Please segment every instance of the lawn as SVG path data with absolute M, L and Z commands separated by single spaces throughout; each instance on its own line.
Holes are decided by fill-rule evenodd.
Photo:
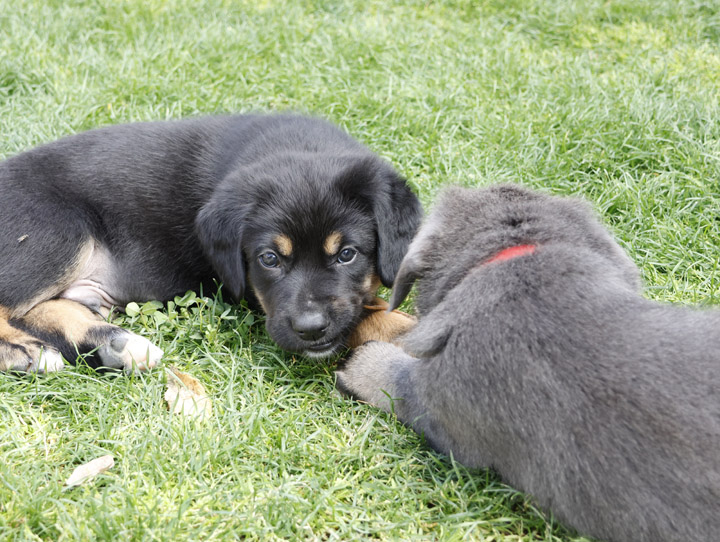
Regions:
M 648 297 L 671 302 L 712 304 L 720 285 L 720 5 L 715 1 L 641 0 L 453 0 L 392 2 L 380 0 L 252 2 L 171 0 L 0 0 L 0 156 L 9 156 L 31 146 L 92 127 L 130 121 L 186 117 L 205 113 L 290 110 L 314 113 L 334 121 L 396 165 L 427 206 L 445 184 L 477 186 L 508 180 L 590 200 L 643 271 Z M 196 292 L 165 305 L 147 304 L 123 319 L 126 326 L 154 341 L 166 351 L 165 363 L 199 378 L 213 401 L 213 415 L 203 422 L 169 414 L 164 404 L 165 368 L 133 377 L 96 373 L 82 365 L 47 377 L 0 375 L 0 540 L 218 540 L 241 539 L 585 541 L 537 510 L 531 498 L 508 488 L 492 471 L 467 469 L 429 450 L 420 437 L 375 408 L 342 399 L 334 390 L 333 364 L 299 358 L 275 348 L 264 331 L 262 316 L 226 302 L 213 292 Z M 106 453 L 115 456 L 115 467 L 83 486 L 64 491 L 62 484 L 76 466 Z

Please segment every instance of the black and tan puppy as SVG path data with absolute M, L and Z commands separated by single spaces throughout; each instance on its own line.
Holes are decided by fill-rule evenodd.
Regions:
M 540 505 L 583 533 L 613 542 L 680 542 L 718 540 L 720 526 L 720 311 L 668 306 L 644 299 L 639 292 L 639 275 L 634 265 L 582 202 L 543 195 L 512 186 L 499 186 L 483 190 L 454 189 L 445 193 L 410 248 L 398 274 L 391 304 L 396 307 L 418 278 L 417 305 L 420 323 L 402 339 L 402 349 L 383 342 L 371 342 L 357 350 L 337 376 L 340 390 L 393 412 L 403 421 L 425 435 L 430 445 L 470 466 L 492 466 L 508 482 L 533 495 Z
M 103 321 L 100 316 L 131 301 L 162 300 L 218 279 L 235 299 L 250 295 L 266 311 L 269 334 L 281 347 L 313 356 L 328 356 L 344 345 L 381 282 L 390 286 L 422 215 L 418 201 L 391 166 L 340 130 L 319 119 L 290 115 L 246 115 L 123 125 L 85 132 L 23 153 L 0 164 L 0 370 L 57 370 L 78 354 L 95 349 L 95 362 L 108 366 L 145 369 L 154 365 L 163 352 L 144 339 Z

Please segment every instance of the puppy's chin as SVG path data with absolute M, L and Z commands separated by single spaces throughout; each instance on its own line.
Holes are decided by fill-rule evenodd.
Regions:
M 301 352 L 306 357 L 314 359 L 321 359 L 328 358 L 338 353 L 342 346 L 342 344 L 332 343 L 325 349 L 307 349 Z
M 345 333 L 337 336 L 330 340 L 326 340 L 322 339 L 314 343 L 312 342 L 298 340 L 289 333 L 285 334 L 281 333 L 274 333 L 268 329 L 271 338 L 279 347 L 287 351 L 300 354 L 308 358 L 319 359 L 328 358 L 338 353 L 344 348 L 345 342 Z
M 323 342 L 305 347 L 301 349 L 302 355 L 308 358 L 317 359 L 330 358 L 345 348 L 346 340 L 344 340 L 344 335 L 340 335 L 329 341 Z

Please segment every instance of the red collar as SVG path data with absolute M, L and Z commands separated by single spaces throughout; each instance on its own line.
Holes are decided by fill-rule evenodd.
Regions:
M 505 261 L 525 255 L 534 253 L 537 247 L 536 245 L 516 245 L 504 249 L 494 255 L 482 264 L 485 265 L 492 263 Z

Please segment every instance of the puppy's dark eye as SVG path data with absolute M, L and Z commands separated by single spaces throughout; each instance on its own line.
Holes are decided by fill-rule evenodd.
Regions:
M 347 264 L 353 261 L 357 254 L 357 250 L 348 247 L 345 248 L 338 254 L 337 259 L 338 263 L 343 264 Z
M 259 260 L 262 265 L 267 268 L 276 268 L 279 264 L 279 257 L 273 252 L 269 251 L 264 253 L 259 256 Z

